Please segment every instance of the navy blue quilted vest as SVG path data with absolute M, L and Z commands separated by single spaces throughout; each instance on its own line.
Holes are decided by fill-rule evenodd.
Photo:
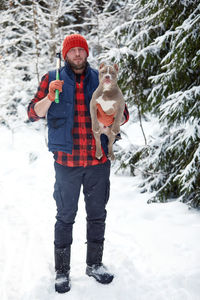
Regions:
M 61 68 L 60 73 L 60 80 L 64 80 L 63 90 L 59 97 L 59 105 L 53 102 L 50 107 L 48 111 L 47 117 L 48 125 L 48 145 L 49 151 L 61 151 L 72 154 L 73 142 L 72 132 L 74 120 L 75 93 L 75 75 L 68 64 L 66 63 L 64 67 Z M 84 95 L 86 104 L 89 111 L 89 104 L 93 93 L 97 87 L 99 82 L 98 77 L 98 71 L 91 68 L 88 63 L 83 84 L 84 88 Z M 102 145 L 107 154 L 107 138 L 104 134 L 101 139 L 102 139 Z M 56 78 L 56 71 L 54 70 L 49 72 L 49 83 Z

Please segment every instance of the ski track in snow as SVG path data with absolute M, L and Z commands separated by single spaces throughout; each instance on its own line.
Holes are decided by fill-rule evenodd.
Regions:
M 24 128 L 12 137 L 10 132 L 4 128 L 1 128 L 0 157 L 1 171 L 0 176 L 0 189 L 1 193 L 0 210 L 0 218 L 1 222 L 0 231 L 1 236 L 0 249 L 0 300 L 53 300 L 59 299 L 90 300 L 200 300 L 200 242 L 199 238 L 200 226 L 200 216 L 198 212 L 193 210 L 188 210 L 187 206 L 179 202 L 172 202 L 164 204 L 146 204 L 150 194 L 140 194 L 138 187 L 138 177 L 132 177 L 111 175 L 111 193 L 107 208 L 108 213 L 104 257 L 103 262 L 115 275 L 114 281 L 109 286 L 102 286 L 93 279 L 85 275 L 85 266 L 86 246 L 85 242 L 86 228 L 84 202 L 82 194 L 79 203 L 79 209 L 74 227 L 74 241 L 72 247 L 71 276 L 71 291 L 63 295 L 55 294 L 54 286 L 53 234 L 56 210 L 55 203 L 52 196 L 54 181 L 53 158 L 46 148 L 43 137 L 36 131 Z M 39 156 L 35 161 L 30 161 L 33 156 Z

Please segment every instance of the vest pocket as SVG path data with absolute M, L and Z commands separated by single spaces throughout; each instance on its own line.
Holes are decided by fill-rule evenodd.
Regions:
M 70 138 L 67 126 L 66 127 L 67 120 L 65 119 L 55 119 L 57 118 L 49 120 L 48 125 L 49 125 L 48 136 L 50 144 L 59 145 L 65 145 L 68 140 L 69 142 Z
M 49 123 L 49 127 L 52 128 L 56 129 L 62 126 L 66 123 L 66 119 L 56 118 L 54 119 L 52 119 L 48 121 Z

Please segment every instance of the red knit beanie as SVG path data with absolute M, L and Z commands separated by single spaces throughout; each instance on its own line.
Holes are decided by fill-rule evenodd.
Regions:
M 89 51 L 87 42 L 85 38 L 79 34 L 72 34 L 70 35 L 65 37 L 63 44 L 62 55 L 65 61 L 65 58 L 67 53 L 70 49 L 75 47 L 79 47 L 83 48 L 87 52 L 87 56 L 89 56 Z

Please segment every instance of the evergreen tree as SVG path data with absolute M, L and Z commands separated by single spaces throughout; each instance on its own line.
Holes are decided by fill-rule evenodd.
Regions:
M 190 201 L 192 206 L 200 206 L 200 185 L 199 176 L 200 164 L 199 159 L 200 149 L 199 144 L 200 140 L 199 127 L 199 116 L 200 110 L 198 104 L 200 100 L 200 86 L 199 63 L 200 54 L 199 50 L 200 36 L 200 7 L 197 2 L 191 1 L 184 9 L 185 18 L 180 26 L 175 28 L 170 42 L 170 51 L 163 59 L 161 63 L 163 72 L 157 76 L 150 78 L 155 85 L 149 97 L 149 101 L 156 100 L 162 99 L 158 108 L 160 121 L 165 127 L 163 134 L 164 141 L 159 148 L 157 163 L 162 165 L 162 169 L 166 173 L 162 177 L 156 198 L 164 200 L 170 197 L 179 197 L 184 201 Z
M 139 5 L 140 9 L 136 13 L 133 18 L 143 17 L 144 10 L 147 15 L 142 21 L 143 29 L 136 25 L 137 30 L 130 40 L 129 49 L 135 52 L 127 56 L 126 65 L 132 68 L 126 77 L 122 77 L 122 83 L 125 80 L 134 86 L 129 88 L 130 94 L 135 86 L 136 92 L 132 94 L 134 101 L 140 101 L 141 112 L 152 112 L 158 116 L 162 130 L 154 140 L 149 140 L 147 146 L 141 148 L 133 154 L 130 152 L 125 155 L 126 163 L 122 162 L 122 166 L 129 166 L 133 175 L 136 167 L 143 169 L 143 180 L 147 190 L 158 191 L 152 201 L 165 201 L 169 199 L 178 197 L 184 201 L 190 201 L 192 206 L 200 206 L 199 196 L 200 192 L 199 175 L 199 110 L 198 106 L 199 98 L 199 57 L 200 9 L 198 1 L 153 1 L 140 1 Z M 133 71 L 136 80 L 131 80 Z M 126 32 L 131 28 L 127 25 Z M 120 40 L 124 40 L 123 33 Z

